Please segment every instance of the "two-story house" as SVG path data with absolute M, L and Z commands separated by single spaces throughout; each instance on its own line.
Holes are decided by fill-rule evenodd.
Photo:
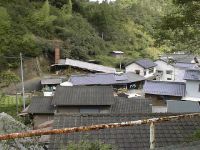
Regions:
M 156 69 L 156 79 L 162 81 L 171 81 L 184 82 L 184 81 L 183 77 L 184 79 L 185 70 L 190 69 L 196 68 L 198 67 L 196 63 L 177 62 L 172 61 L 163 59 L 159 59 L 154 62 L 157 64 Z
M 151 60 L 149 59 L 141 59 L 139 60 L 138 60 L 128 64 L 125 68 L 126 72 L 133 72 L 137 74 L 146 78 L 153 78 L 156 72 L 156 66 L 158 65 Z

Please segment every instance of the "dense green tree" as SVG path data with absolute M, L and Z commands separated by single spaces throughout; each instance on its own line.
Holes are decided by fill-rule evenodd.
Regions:
M 162 43 L 169 45 L 173 51 L 179 51 L 181 50 L 192 53 L 200 53 L 199 51 L 200 45 L 199 41 L 200 37 L 200 25 L 199 27 L 200 21 L 200 15 L 199 11 L 200 9 L 200 1 L 196 0 L 189 0 L 191 1 L 183 0 L 175 0 L 174 2 L 177 6 L 175 10 L 173 10 L 170 14 L 163 18 L 163 22 L 161 27 L 160 32 L 159 42 Z

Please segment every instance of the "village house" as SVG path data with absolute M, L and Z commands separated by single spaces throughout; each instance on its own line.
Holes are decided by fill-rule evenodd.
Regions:
M 183 82 L 177 82 L 159 81 L 146 81 L 144 85 L 143 91 L 145 94 L 145 98 L 150 99 L 152 99 L 152 112 L 160 112 L 164 113 L 167 112 L 167 100 L 180 100 L 185 96 L 186 84 Z
M 127 72 L 129 73 L 102 73 L 90 74 L 72 75 L 71 76 L 68 81 L 71 82 L 74 86 L 79 85 L 110 85 L 114 87 L 114 88 L 118 88 L 135 89 L 142 89 L 145 79 L 145 78 L 132 72 Z
M 131 150 L 150 149 L 150 130 L 148 124 L 141 124 L 143 125 L 138 125 L 127 127 L 103 129 L 91 131 L 77 132 L 76 133 L 51 135 L 50 139 L 50 143 L 48 149 L 51 150 L 58 150 L 67 149 L 68 143 L 78 143 L 82 141 L 89 142 L 97 142 L 108 144 L 112 146 L 112 149 L 127 150 Z M 193 118 L 188 118 L 177 120 L 170 121 L 156 124 L 155 127 L 155 149 L 163 149 L 166 147 L 181 144 L 187 143 L 186 147 L 191 144 L 193 134 L 198 130 L 200 125 L 200 120 L 198 116 Z M 59 114 L 55 115 L 54 124 L 53 126 L 55 129 L 60 128 L 65 128 L 85 126 L 100 124 L 117 123 L 125 122 L 158 117 L 169 116 L 172 114 L 150 114 L 145 114 L 84 114 L 86 115 L 80 114 L 75 114 L 71 115 L 63 114 Z
M 51 104 L 55 107 L 56 107 L 56 113 L 108 113 L 111 105 L 114 104 L 114 99 L 113 90 L 111 86 L 80 86 L 66 87 L 58 86 L 57 88 Z
M 173 62 L 178 63 L 176 62 L 183 63 L 196 63 L 198 64 L 200 59 L 199 57 L 191 54 L 183 53 L 173 53 L 171 54 L 165 54 L 161 56 L 160 55 L 160 59 L 161 59 L 167 62 Z
M 122 57 L 124 53 L 125 52 L 119 51 L 112 51 L 111 54 L 113 57 L 121 59 L 119 58 L 123 58 Z
M 43 78 L 41 81 L 42 89 L 44 96 L 53 96 L 56 89 L 56 86 L 61 84 L 64 80 L 61 78 Z
M 156 69 L 156 79 L 162 81 L 173 81 L 184 82 L 184 79 L 183 79 L 185 72 L 185 70 L 189 69 L 193 69 L 198 67 L 199 66 L 195 63 L 181 62 L 176 62 L 165 59 L 159 59 L 154 62 L 157 64 Z
M 36 128 L 41 124 L 47 121 L 53 120 L 55 110 L 53 105 L 51 105 L 52 99 L 54 97 L 47 96 L 49 97 L 45 96 L 47 97 L 41 96 L 43 97 L 32 97 L 30 106 L 28 108 L 28 112 L 30 116 L 30 117 L 33 121 L 33 127 Z
M 184 77 L 184 80 L 186 80 L 186 93 L 184 97 L 181 99 L 184 100 L 196 101 L 200 102 L 200 70 L 194 69 L 190 70 L 186 70 Z
M 55 93 L 54 97 L 33 97 L 29 106 L 28 111 L 29 114 L 33 120 L 33 124 L 34 128 L 38 127 L 41 124 L 45 122 L 50 120 L 54 114 L 60 113 L 75 114 L 94 114 L 115 113 L 119 112 L 124 113 L 152 113 L 151 106 L 151 100 L 147 100 L 142 98 L 129 98 L 131 99 L 124 98 L 114 97 L 113 92 L 113 88 L 110 86 L 80 86 L 66 87 L 58 86 Z
M 137 74 L 146 78 L 154 78 L 154 76 L 156 72 L 156 66 L 158 65 L 151 60 L 149 59 L 142 59 L 129 63 L 128 66 L 127 64 L 125 68 L 126 72 L 133 72 Z

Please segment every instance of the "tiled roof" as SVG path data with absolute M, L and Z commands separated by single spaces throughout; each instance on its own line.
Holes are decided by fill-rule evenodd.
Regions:
M 200 80 L 200 70 L 187 70 L 185 71 L 184 80 Z
M 190 54 L 168 54 L 161 56 L 161 60 L 162 59 L 166 61 L 170 60 L 168 59 L 172 59 L 176 62 L 189 63 L 191 63 L 193 61 L 194 61 L 195 56 Z
M 155 150 L 200 150 L 200 141 L 191 141 L 193 142 L 182 143 L 184 144 L 171 145 L 166 147 L 158 148 Z
M 144 77 L 138 75 L 134 73 L 125 73 L 121 74 L 109 73 L 95 73 L 97 74 L 92 74 L 76 75 L 72 75 L 69 80 L 74 85 L 105 85 L 122 84 L 130 83 L 134 82 L 141 81 L 145 80 Z
M 181 82 L 175 82 L 159 81 L 150 81 L 146 80 L 143 89 L 145 94 L 163 95 L 174 96 L 184 96 L 185 94 L 185 83 Z
M 142 113 L 151 113 L 152 111 L 151 100 L 139 98 L 128 98 L 116 97 L 115 100 L 115 105 L 114 103 L 111 107 L 111 113 L 123 114 L 127 114 Z
M 146 69 L 157 66 L 158 65 L 151 60 L 149 59 L 138 59 L 140 60 L 130 62 L 127 64 L 125 65 L 127 66 L 132 65 L 130 64 L 135 63 L 142 67 Z
M 111 86 L 80 86 L 66 87 L 58 86 L 56 89 L 55 94 L 52 101 L 52 105 L 74 106 L 77 105 L 88 105 L 86 106 L 93 105 L 110 105 L 114 103 L 114 101 L 113 90 Z
M 72 67 L 76 67 L 89 70 L 94 71 L 100 72 L 111 73 L 115 73 L 116 71 L 116 69 L 114 68 L 101 65 L 99 65 L 95 64 L 82 61 L 70 59 L 67 58 L 65 62 L 65 65 L 72 66 Z
M 132 150 L 145 149 L 149 149 L 150 145 L 149 144 L 150 135 L 149 130 L 149 125 L 143 125 L 139 125 L 130 127 L 126 127 L 109 129 L 104 129 L 93 131 L 73 133 L 68 134 L 56 135 L 52 135 L 51 138 L 49 148 L 51 150 L 58 150 L 63 148 L 63 146 L 66 146 L 68 142 L 85 140 L 92 141 L 99 141 L 105 143 L 110 144 L 118 150 Z M 190 141 L 192 136 L 197 129 L 199 129 L 200 123 L 200 118 L 199 117 L 195 118 L 182 119 L 177 121 L 172 121 L 156 124 L 155 130 L 156 144 L 155 142 L 156 147 L 164 147 Z M 59 115 L 55 116 L 54 123 L 54 128 L 72 127 L 76 127 L 88 125 L 92 125 L 106 123 L 111 123 L 136 120 L 161 116 L 161 114 L 157 114 L 147 115 L 146 116 L 142 115 L 132 115 L 108 114 L 88 115 Z M 168 114 L 162 114 L 162 115 L 166 116 Z
M 54 112 L 54 107 L 51 105 L 52 97 L 32 97 L 31 102 L 29 107 L 28 112 L 32 114 L 53 114 Z
M 135 62 L 135 63 L 142 67 L 146 69 L 157 66 L 158 65 L 151 60 L 149 59 L 141 59 L 136 61 Z
M 167 100 L 167 112 L 170 113 L 187 113 L 196 112 L 200 112 L 200 107 L 199 102 L 187 101 L 181 101 L 171 100 Z
M 56 78 L 45 78 L 41 80 L 41 84 L 43 85 L 50 84 L 54 85 L 52 84 L 57 84 L 55 85 L 62 83 L 62 79 Z
M 184 63 L 180 62 L 182 63 L 178 62 L 176 63 L 174 63 L 173 66 L 177 68 L 190 68 L 191 69 L 196 67 L 196 64 L 192 63 Z

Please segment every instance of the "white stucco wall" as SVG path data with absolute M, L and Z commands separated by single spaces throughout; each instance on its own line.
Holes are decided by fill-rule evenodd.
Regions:
M 126 72 L 132 72 L 136 73 L 136 70 L 140 70 L 140 74 L 138 75 L 144 76 L 144 68 L 143 68 L 140 66 L 134 63 L 133 63 L 129 65 L 125 68 Z
M 189 97 L 193 97 L 200 98 L 200 94 L 199 89 L 200 81 L 186 81 L 186 95 L 184 96 Z
M 170 81 L 170 80 L 167 79 L 169 78 L 173 79 L 171 81 L 173 81 L 174 79 L 174 70 L 175 68 L 171 65 L 170 65 L 163 61 L 159 60 L 155 61 L 156 65 L 157 63 L 156 70 L 158 71 L 162 71 L 163 72 L 162 76 L 160 76 L 159 80 L 162 81 Z M 166 72 L 167 70 L 171 70 L 172 72 L 172 74 L 167 74 Z
M 177 68 L 175 68 L 175 81 L 181 82 L 185 82 L 185 80 L 183 80 L 185 72 L 185 69 Z
M 143 76 L 146 78 L 151 77 L 155 74 L 156 70 L 155 66 L 154 69 L 155 70 L 151 73 L 149 73 L 149 69 L 144 69 L 144 68 L 140 66 L 135 63 L 133 63 L 129 65 L 125 68 L 126 72 L 132 72 L 136 73 L 136 70 L 140 70 L 140 74 L 138 75 Z M 144 73 L 146 70 L 146 75 L 144 75 Z

